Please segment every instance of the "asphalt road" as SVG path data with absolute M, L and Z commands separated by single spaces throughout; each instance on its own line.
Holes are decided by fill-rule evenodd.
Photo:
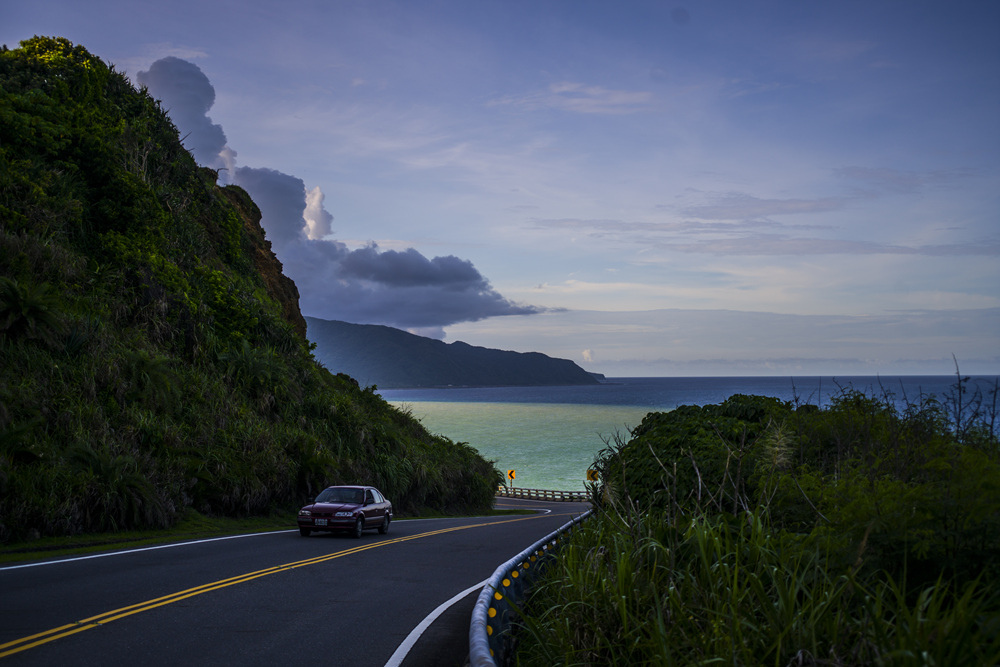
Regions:
M 0 568 L 0 663 L 14 665 L 238 665 L 315 664 L 385 665 L 408 635 L 438 606 L 488 578 L 499 565 L 587 509 L 587 505 L 498 499 L 497 507 L 527 507 L 550 511 L 534 515 L 396 521 L 385 536 L 369 531 L 359 540 L 335 533 L 300 537 L 297 530 L 221 539 Z M 477 591 L 466 594 L 429 626 L 401 664 L 405 667 L 462 665 L 467 656 L 467 630 Z

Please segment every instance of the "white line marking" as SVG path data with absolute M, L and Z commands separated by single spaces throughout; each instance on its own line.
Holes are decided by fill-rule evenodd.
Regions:
M 453 605 L 474 591 L 480 590 L 488 583 L 489 578 L 457 594 L 440 605 L 416 626 L 399 646 L 387 662 L 385 667 L 399 667 L 407 655 L 424 631 L 442 614 Z
M 163 549 L 233 539 L 291 532 L 295 532 L 296 529 L 288 529 L 248 534 L 236 535 L 167 544 L 127 550 L 56 560 L 35 562 L 10 566 L 0 567 L 0 571 L 20 569 L 24 568 L 73 562 L 78 561 L 126 554 L 137 553 L 145 551 Z M 411 519 L 403 519 L 408 522 L 413 521 L 431 521 L 451 519 L 455 517 L 436 517 L 424 519 L 417 518 Z M 538 510 L 544 513 L 551 513 L 551 510 Z
M 236 535 L 167 544 L 127 550 L 57 560 L 37 562 L 11 566 L 0 567 L 0 571 L 11 570 L 46 565 L 59 564 L 118 555 L 129 554 L 152 550 L 156 550 L 233 539 L 290 532 L 295 532 L 291 530 L 282 530 L 240 535 Z

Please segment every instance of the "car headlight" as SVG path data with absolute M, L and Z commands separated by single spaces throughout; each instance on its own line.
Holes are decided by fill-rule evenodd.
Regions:
M 311 516 L 311 511 L 304 509 L 303 509 L 298 512 L 299 516 Z
M 335 516 L 340 517 L 348 517 L 353 516 L 353 512 L 347 511 L 340 511 L 336 512 Z

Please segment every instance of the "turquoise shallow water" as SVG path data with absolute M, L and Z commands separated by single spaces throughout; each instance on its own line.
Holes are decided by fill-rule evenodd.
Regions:
M 583 490 L 586 471 L 594 459 L 594 455 L 606 446 L 604 440 L 613 438 L 617 434 L 627 438 L 628 429 L 637 426 L 649 409 L 641 407 L 568 404 L 491 403 L 475 402 L 392 402 L 396 405 L 411 411 L 431 432 L 445 436 L 455 441 L 467 442 L 504 472 L 513 469 L 516 475 L 513 487 L 561 490 Z
M 586 471 L 606 442 L 617 434 L 627 439 L 628 430 L 637 426 L 648 412 L 669 410 L 683 404 L 702 405 L 721 402 L 734 393 L 774 396 L 782 400 L 826 405 L 847 387 L 871 395 L 890 397 L 900 406 L 932 394 L 944 401 L 955 390 L 955 376 L 893 376 L 889 377 L 814 377 L 792 378 L 773 377 L 689 378 L 610 378 L 603 384 L 560 387 L 455 387 L 432 389 L 392 389 L 379 392 L 387 401 L 410 411 L 431 431 L 457 441 L 468 442 L 503 471 L 516 470 L 515 487 L 569 490 L 583 490 Z M 988 401 L 1000 385 L 998 376 L 973 377 L 966 385 L 964 403 L 977 394 Z

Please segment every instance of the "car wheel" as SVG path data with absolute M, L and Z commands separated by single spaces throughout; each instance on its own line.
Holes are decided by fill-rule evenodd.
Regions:
M 378 533 L 383 535 L 388 532 L 390 522 L 390 518 L 388 514 L 384 517 L 383 524 L 378 527 Z
M 362 535 L 364 524 L 363 519 L 359 517 L 356 521 L 354 528 L 353 535 L 354 538 L 360 538 Z
M 300 528 L 300 534 L 302 537 L 306 537 L 310 536 L 311 532 L 311 530 L 306 528 Z

